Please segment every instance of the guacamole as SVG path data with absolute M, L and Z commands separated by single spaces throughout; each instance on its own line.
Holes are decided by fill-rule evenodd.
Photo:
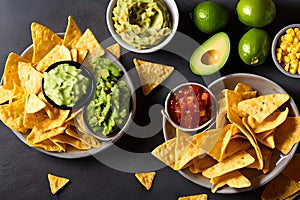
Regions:
M 60 64 L 56 67 L 48 72 L 44 72 L 44 86 L 43 86 L 45 94 L 55 103 L 60 106 L 65 106 L 70 107 L 74 106 L 81 97 L 86 94 L 89 81 L 88 78 L 81 74 L 81 69 L 76 68 L 76 67 L 66 63 Z
M 118 67 L 113 64 L 106 58 L 97 57 L 92 60 L 91 63 L 95 70 L 96 89 L 94 98 L 89 104 L 86 109 L 86 120 L 89 125 L 95 133 L 102 133 L 103 135 L 107 135 L 111 134 L 114 130 L 119 129 L 127 115 L 130 105 L 130 93 L 125 81 L 119 79 L 122 77 L 123 73 Z
M 113 17 L 114 25 L 116 32 L 120 35 L 122 39 L 130 45 L 138 49 L 144 49 L 156 45 L 162 41 L 165 37 L 171 33 L 171 24 L 170 15 L 164 3 L 160 0 L 118 0 L 116 5 L 113 11 Z

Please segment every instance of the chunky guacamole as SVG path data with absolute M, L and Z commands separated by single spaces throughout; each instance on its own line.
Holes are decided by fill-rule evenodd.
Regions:
M 98 57 L 93 59 L 91 63 L 95 70 L 95 78 L 97 82 L 96 87 L 95 95 L 93 100 L 87 105 L 86 119 L 89 125 L 95 133 L 101 133 L 104 135 L 108 135 L 121 126 L 128 113 L 129 108 L 130 104 L 130 93 L 125 81 L 119 79 L 122 77 L 123 73 L 119 68 L 112 63 L 106 58 Z
M 144 49 L 156 45 L 162 41 L 165 37 L 171 33 L 171 24 L 170 15 L 167 8 L 161 0 L 118 0 L 115 7 L 113 11 L 113 16 L 114 26 L 117 32 L 125 42 L 138 49 Z
M 60 106 L 65 106 L 70 107 L 74 106 L 81 97 L 87 92 L 88 82 L 89 82 L 88 78 L 81 74 L 81 69 L 76 68 L 76 67 L 66 63 L 60 64 L 56 67 L 48 72 L 44 72 L 44 86 L 43 86 L 45 94 L 55 103 Z

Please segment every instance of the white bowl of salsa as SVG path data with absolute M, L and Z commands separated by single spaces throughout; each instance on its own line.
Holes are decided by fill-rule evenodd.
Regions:
M 203 131 L 214 125 L 215 120 L 215 115 L 217 107 L 216 99 L 210 90 L 206 87 L 201 84 L 193 82 L 189 82 L 187 83 L 181 84 L 176 87 L 170 91 L 166 98 L 165 103 L 165 111 L 167 119 L 174 127 L 186 132 Z

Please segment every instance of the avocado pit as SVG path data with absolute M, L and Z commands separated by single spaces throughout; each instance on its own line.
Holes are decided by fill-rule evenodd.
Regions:
M 213 49 L 211 50 L 210 50 L 204 53 L 201 59 L 201 62 L 206 65 L 214 65 L 218 63 L 221 57 L 221 53 L 217 50 Z

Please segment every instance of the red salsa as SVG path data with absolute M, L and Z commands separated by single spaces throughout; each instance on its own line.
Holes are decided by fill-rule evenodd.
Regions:
M 212 98 L 210 94 L 205 89 L 198 85 L 192 84 L 194 85 L 189 85 L 183 86 L 171 93 L 168 103 L 168 112 L 172 120 L 178 125 L 184 128 L 196 128 L 204 124 L 211 119 L 212 115 Z

